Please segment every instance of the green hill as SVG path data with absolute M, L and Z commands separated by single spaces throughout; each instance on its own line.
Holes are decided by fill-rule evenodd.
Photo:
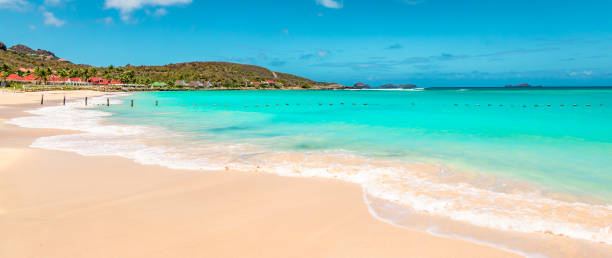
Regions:
M 84 79 L 92 77 L 102 77 L 108 79 L 117 79 L 125 83 L 147 85 L 157 81 L 169 83 L 179 80 L 184 80 L 188 82 L 193 80 L 210 81 L 214 87 L 237 88 L 250 87 L 249 82 L 273 80 L 281 84 L 277 87 L 301 87 L 305 88 L 314 87 L 323 87 L 332 84 L 321 82 L 316 82 L 309 79 L 290 74 L 275 72 L 265 68 L 257 66 L 225 62 L 194 62 L 171 64 L 160 66 L 133 66 L 129 65 L 121 67 L 98 67 L 64 61 L 48 51 L 39 49 L 34 50 L 22 45 L 18 45 L 5 50 L 0 50 L 0 71 L 6 75 L 17 72 L 21 68 L 36 69 L 36 73 L 43 71 L 63 77 L 78 77 Z

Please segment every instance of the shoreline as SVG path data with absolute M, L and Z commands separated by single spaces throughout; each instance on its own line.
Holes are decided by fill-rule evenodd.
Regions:
M 441 257 L 449 256 L 470 257 L 511 257 L 516 255 L 494 248 L 458 239 L 433 236 L 429 233 L 399 228 L 374 218 L 361 198 L 362 190 L 358 185 L 327 179 L 290 178 L 256 172 L 248 173 L 231 171 L 213 172 L 177 170 L 151 165 L 141 165 L 120 157 L 87 157 L 72 153 L 30 148 L 30 144 L 38 137 L 74 133 L 74 131 L 20 128 L 6 123 L 7 119 L 32 115 L 22 112 L 40 106 L 35 104 L 18 104 L 35 100 L 36 96 L 27 96 L 9 106 L 1 96 L 0 118 L 3 142 L 0 148 L 7 159 L 0 164 L 0 197 L 0 217 L 4 218 L 0 224 L 7 238 L 2 241 L 0 255 L 11 257 L 36 256 L 58 257 L 107 256 L 202 256 L 234 256 L 281 257 L 292 253 L 296 256 L 337 257 L 371 256 L 402 257 L 409 253 L 416 256 Z M 59 101 L 63 93 L 58 93 L 56 97 L 47 98 L 50 101 Z M 30 162 L 32 157 L 37 157 L 37 162 Z

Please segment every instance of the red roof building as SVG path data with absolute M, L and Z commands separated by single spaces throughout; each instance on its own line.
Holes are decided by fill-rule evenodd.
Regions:
M 52 82 L 64 82 L 68 80 L 67 78 L 62 78 L 56 75 L 51 75 L 49 76 L 47 81 Z
M 39 79 L 38 77 L 32 74 L 30 74 L 28 75 L 24 77 L 23 76 L 23 81 L 33 82 L 34 81 L 38 81 Z
M 110 84 L 121 84 L 121 81 L 113 79 L 111 79 Z
M 16 74 L 12 74 L 7 77 L 6 78 L 7 81 L 23 81 L 23 77 L 20 76 Z

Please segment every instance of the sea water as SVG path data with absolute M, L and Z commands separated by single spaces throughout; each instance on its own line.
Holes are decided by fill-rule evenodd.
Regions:
M 456 90 L 221 91 L 135 93 L 114 98 L 108 108 L 103 97 L 93 101 L 102 105 L 84 110 L 80 102 L 65 107 L 51 107 L 33 111 L 47 119 L 20 118 L 12 121 L 23 126 L 79 129 L 86 133 L 40 138 L 32 146 L 72 151 L 87 155 L 120 155 L 144 164 L 157 164 L 180 169 L 209 170 L 227 169 L 275 173 L 284 176 L 323 177 L 340 179 L 362 185 L 368 202 L 377 216 L 407 209 L 413 214 L 432 216 L 489 229 L 535 234 L 540 233 L 559 235 L 600 244 L 607 250 L 612 242 L 612 89 L 571 89 L 487 90 Z M 397 224 L 404 219 L 389 214 Z

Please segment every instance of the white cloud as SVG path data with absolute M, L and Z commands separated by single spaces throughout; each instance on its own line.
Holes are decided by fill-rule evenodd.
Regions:
M 58 5 L 63 1 L 61 0 L 45 0 L 44 3 L 46 5 L 54 6 Z
M 402 2 L 409 5 L 417 5 L 422 3 L 426 1 L 424 0 L 401 0 L 401 2 Z
M 105 8 L 110 9 L 118 9 L 121 13 L 121 17 L 125 22 L 130 21 L 131 13 L 136 10 L 143 8 L 145 6 L 159 6 L 163 7 L 182 4 L 190 4 L 193 0 L 105 0 Z M 156 13 L 164 15 L 168 12 L 165 9 L 161 8 L 154 11 Z
M 18 9 L 16 10 L 25 9 L 29 4 L 30 3 L 24 0 L 0 0 L 0 9 Z
M 316 0 L 317 3 L 324 6 L 324 7 L 336 9 L 339 9 L 343 7 L 343 3 L 339 2 L 337 1 L 339 0 Z
M 319 50 L 318 49 L 317 54 L 319 57 L 324 57 L 328 55 L 329 53 L 329 51 L 327 50 Z
M 43 11 L 44 23 L 46 25 L 54 26 L 59 27 L 63 26 L 66 22 L 64 20 L 58 19 L 58 18 L 54 16 L 54 14 L 48 11 Z
M 161 17 L 166 15 L 167 14 L 167 10 L 164 8 L 160 8 L 156 9 L 154 13 L 152 15 L 156 17 Z
M 111 17 L 103 17 L 105 18 L 97 19 L 96 22 L 102 24 L 109 26 L 114 25 L 114 19 Z

